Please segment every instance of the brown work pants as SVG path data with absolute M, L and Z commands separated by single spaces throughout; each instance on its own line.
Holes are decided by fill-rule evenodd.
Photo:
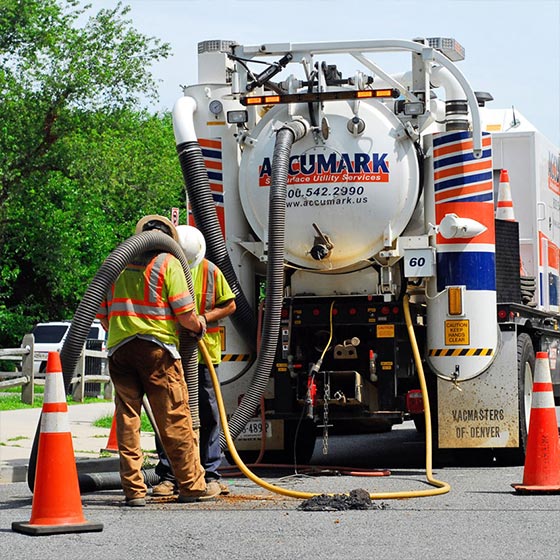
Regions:
M 152 410 L 164 449 L 171 464 L 180 492 L 206 489 L 204 470 L 200 463 L 188 401 L 188 393 L 181 362 L 173 357 L 167 350 L 153 342 L 135 338 L 115 351 L 109 359 L 110 374 L 115 390 L 116 432 L 120 457 L 120 472 L 122 487 L 127 498 L 145 497 L 147 489 L 141 470 L 143 463 L 140 435 L 142 398 L 146 395 Z

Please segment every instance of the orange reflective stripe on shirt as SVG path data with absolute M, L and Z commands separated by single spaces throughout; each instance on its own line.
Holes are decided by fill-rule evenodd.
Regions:
M 204 259 L 201 265 L 202 267 L 202 279 L 201 293 L 196 295 L 200 299 L 199 308 L 199 314 L 204 315 L 207 309 L 212 310 L 215 306 L 215 287 L 218 270 L 216 266 L 208 260 Z M 207 333 L 212 333 L 219 332 L 220 328 L 217 325 L 216 327 L 207 327 Z M 209 270 L 211 264 L 211 269 Z
M 149 281 L 143 283 L 143 299 L 130 295 L 120 298 L 115 296 L 113 286 L 109 316 L 130 316 L 149 319 L 166 320 L 173 320 L 177 310 L 186 307 L 192 306 L 192 299 L 189 292 L 181 293 L 168 299 L 163 297 L 163 288 L 165 280 L 165 272 L 173 255 L 166 253 L 162 253 L 150 261 L 146 267 L 134 265 L 128 266 L 128 272 L 135 270 Z M 141 296 L 140 292 L 134 295 Z
M 224 305 L 231 300 L 235 299 L 235 296 L 222 273 L 216 265 L 205 258 L 198 266 L 194 267 L 191 271 L 198 309 L 200 313 L 209 312 L 218 305 Z M 214 322 L 209 327 L 204 338 L 204 341 L 209 353 L 213 364 L 219 364 L 221 361 L 221 354 L 225 341 L 225 332 L 224 327 L 220 327 L 219 322 Z M 205 361 L 199 350 L 199 362 Z
M 207 287 L 208 281 L 208 260 L 203 259 L 202 266 L 202 277 L 201 275 L 202 284 L 200 294 L 195 295 L 200 299 L 199 304 L 199 314 L 203 315 L 206 310 L 206 304 L 208 297 Z M 212 309 L 212 307 L 209 308 Z
M 117 279 L 107 295 L 107 307 L 99 309 L 101 313 L 108 310 L 109 327 L 108 348 L 112 348 L 133 335 L 141 335 L 152 336 L 163 343 L 178 346 L 177 315 L 194 310 L 194 301 L 188 287 L 181 265 L 177 259 L 168 253 L 160 253 L 147 262 L 138 262 L 129 264 Z

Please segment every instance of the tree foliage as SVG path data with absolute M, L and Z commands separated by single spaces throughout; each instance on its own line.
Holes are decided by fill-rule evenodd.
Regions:
M 149 71 L 152 62 L 169 55 L 169 46 L 137 32 L 126 18 L 129 8 L 118 3 L 115 8 L 92 15 L 75 0 L 0 0 L 0 95 L 0 263 L 0 347 L 16 345 L 36 321 L 71 318 L 89 282 L 105 257 L 124 239 L 132 234 L 135 221 L 145 213 L 166 213 L 184 200 L 180 170 L 174 146 L 170 115 L 151 115 L 141 107 L 139 100 L 157 96 L 156 85 Z

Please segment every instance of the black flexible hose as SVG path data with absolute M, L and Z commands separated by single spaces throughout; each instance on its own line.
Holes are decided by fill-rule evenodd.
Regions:
M 157 230 L 152 230 L 132 236 L 116 248 L 105 260 L 89 285 L 76 311 L 60 354 L 65 390 L 68 395 L 74 373 L 92 323 L 107 292 L 127 264 L 146 251 L 164 251 L 172 254 L 180 261 L 190 292 L 194 294 L 193 284 L 189 266 L 182 249 L 171 237 Z M 186 333 L 185 329 L 180 328 L 180 353 L 189 393 L 189 401 L 194 429 L 200 428 L 198 409 L 198 348 L 197 341 Z M 31 452 L 28 470 L 28 485 L 32 492 L 35 479 L 40 423 L 40 418 Z M 91 486 L 91 480 L 85 475 L 79 474 L 80 489 Z M 95 480 L 104 479 L 100 474 Z
M 271 184 L 269 195 L 268 248 L 268 260 L 266 284 L 266 302 L 261 343 L 256 363 L 256 369 L 250 387 L 245 393 L 238 407 L 229 421 L 229 430 L 233 441 L 239 435 L 256 411 L 269 380 L 277 348 L 283 298 L 284 276 L 284 249 L 287 183 L 290 157 L 292 144 L 302 138 L 307 130 L 305 125 L 298 120 L 283 126 L 277 133 L 273 156 Z M 227 443 L 223 432 L 220 439 L 222 449 L 227 449 Z
M 285 219 L 285 203 L 290 152 L 293 142 L 302 138 L 306 132 L 305 124 L 295 120 L 278 131 L 274 152 L 271 188 L 269 198 L 269 221 L 268 244 L 269 264 L 267 272 L 267 303 L 263 325 L 261 348 L 257 361 L 256 371 L 250 386 L 230 421 L 230 430 L 233 440 L 237 437 L 256 410 L 269 379 L 278 338 L 283 292 L 283 270 Z M 194 293 L 189 267 L 180 246 L 162 232 L 150 231 L 131 237 L 111 253 L 95 276 L 77 310 L 61 353 L 61 360 L 66 393 L 93 320 L 108 289 L 128 263 L 135 257 L 147 250 L 162 249 L 174 254 L 181 262 L 190 290 Z M 209 258 L 222 270 L 232 289 L 236 286 L 239 291 L 244 322 L 237 316 L 241 332 L 254 344 L 256 332 L 255 318 L 241 290 L 225 248 L 211 197 L 208 178 L 198 143 L 188 142 L 177 147 L 192 207 L 198 206 L 199 217 L 195 211 L 195 219 L 211 248 Z M 187 361 L 189 367 L 185 369 L 194 428 L 199 428 L 198 405 L 197 341 L 189 336 L 187 346 L 193 345 L 192 357 Z M 79 473 L 80 491 L 85 492 L 104 489 L 117 483 L 114 473 L 99 473 L 95 476 Z M 33 492 L 40 427 L 40 419 L 31 453 L 28 475 L 28 486 Z M 187 185 L 194 183 L 198 185 L 207 184 L 207 193 L 197 191 L 202 199 L 208 194 L 210 200 L 199 206 L 195 203 L 196 198 Z M 194 363 L 195 381 L 189 385 L 191 363 Z M 144 473 L 145 480 L 157 476 L 152 469 Z M 202 224 L 212 223 L 212 216 L 216 223 L 206 231 Z M 224 450 L 228 445 L 222 433 L 221 446 Z M 196 158 L 188 156 L 197 153 Z M 251 322 L 248 326 L 249 313 Z
M 208 175 L 204 162 L 202 151 L 198 142 L 190 141 L 177 144 L 177 151 L 188 197 L 196 224 L 204 236 L 207 247 L 207 258 L 221 269 L 236 298 L 236 310 L 232 316 L 232 322 L 250 348 L 255 350 L 256 344 L 256 320 L 255 315 L 242 290 L 227 251 L 213 201 Z
M 118 490 L 122 489 L 120 474 L 117 472 L 105 472 L 101 473 L 79 473 L 78 478 L 79 478 L 80 492 L 83 493 L 89 493 L 104 490 Z M 149 486 L 156 486 L 160 481 L 160 477 L 156 474 L 154 469 L 142 469 L 142 472 L 145 483 Z

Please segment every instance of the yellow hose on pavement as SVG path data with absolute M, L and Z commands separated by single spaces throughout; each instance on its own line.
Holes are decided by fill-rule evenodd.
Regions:
M 449 492 L 450 488 L 449 484 L 433 478 L 432 473 L 432 440 L 430 412 L 426 382 L 418 348 L 410 315 L 408 294 L 404 299 L 404 310 L 407 327 L 414 355 L 415 363 L 418 372 L 423 399 L 426 430 L 426 456 L 425 460 L 426 468 L 426 481 L 435 488 L 424 490 L 377 493 L 370 493 L 370 499 L 374 500 L 391 499 L 399 499 L 440 495 Z M 263 480 L 250 471 L 239 456 L 229 431 L 226 413 L 220 389 L 220 384 L 207 349 L 202 339 L 199 343 L 199 347 L 210 372 L 212 381 L 216 396 L 223 432 L 231 455 L 240 471 L 248 478 L 260 486 L 272 492 L 286 496 L 302 499 L 308 499 L 320 495 L 319 493 L 295 491 L 276 486 Z

